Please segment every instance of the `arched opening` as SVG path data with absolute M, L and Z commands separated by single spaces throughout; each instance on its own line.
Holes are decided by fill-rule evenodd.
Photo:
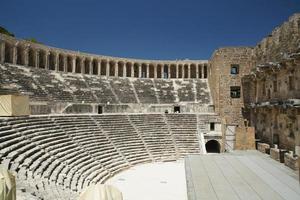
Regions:
M 188 64 L 184 65 L 184 78 L 188 78 L 188 65 L 186 65 Z
M 13 49 L 12 45 L 11 45 L 7 43 L 5 43 L 5 58 L 4 62 L 9 63 L 13 63 Z
M 192 78 L 196 78 L 196 65 L 194 64 L 192 64 L 190 68 L 191 68 L 190 71 L 191 75 L 189 76 Z
M 164 79 L 168 79 L 169 77 L 169 72 L 168 65 L 164 65 L 163 72 L 163 77 Z
M 204 68 L 204 77 L 206 80 L 207 76 L 207 72 L 208 74 L 207 69 L 207 65 L 205 65 Z
M 182 70 L 183 66 L 181 65 L 179 65 L 178 68 L 178 78 L 183 78 L 182 75 L 182 74 L 183 68 Z
M 120 61 L 119 63 L 118 61 L 118 77 L 123 77 L 123 71 L 124 63 Z
M 86 59 L 85 58 L 84 65 L 84 72 L 85 74 L 89 74 L 90 72 L 90 60 Z
M 67 59 L 67 72 L 72 72 L 72 57 L 68 56 Z
M 28 66 L 33 67 L 35 66 L 35 58 L 34 60 L 35 56 L 34 58 L 34 53 L 33 49 L 30 48 L 28 52 Z
M 220 153 L 220 145 L 218 141 L 214 140 L 209 140 L 205 145 L 205 146 L 207 153 Z
M 61 53 L 59 56 L 59 71 L 64 71 L 64 57 Z
M 140 78 L 147 78 L 147 65 L 143 63 L 142 66 L 142 77 Z
M 176 65 L 172 64 L 170 68 L 170 72 L 171 70 L 170 75 L 171 77 L 169 78 L 176 78 Z
M 55 70 L 55 54 L 52 52 L 50 52 L 49 57 L 49 69 L 51 70 Z
M 46 66 L 45 67 L 46 61 L 45 63 L 46 59 L 45 60 L 46 53 L 44 51 L 40 50 L 39 53 L 39 68 L 45 68 Z
M 198 65 L 198 77 L 201 78 L 202 78 L 202 65 Z
M 100 63 L 101 67 L 101 74 L 102 76 L 106 76 L 106 69 L 107 61 L 103 60 L 101 60 L 101 65 Z
M 93 75 L 97 75 L 98 73 L 98 62 L 95 58 L 92 63 L 92 70 L 93 68 L 92 73 Z
M 134 77 L 137 77 L 138 79 L 139 75 L 139 66 L 136 62 L 134 65 Z
M 76 58 L 76 64 L 75 69 L 75 73 L 81 73 L 81 62 L 80 58 Z
M 20 65 L 25 65 L 25 49 L 19 46 L 17 48 L 17 64 Z
M 110 68 L 109 72 L 109 76 L 115 76 L 115 67 L 116 63 L 114 61 L 110 61 L 109 64 Z
M 162 72 L 161 74 L 162 69 L 161 71 L 162 68 L 162 65 L 158 64 L 157 67 L 157 78 L 162 78 Z
M 154 78 L 154 65 L 153 64 L 149 64 L 149 78 Z
M 131 68 L 132 64 L 130 63 L 126 63 L 126 77 L 131 77 Z

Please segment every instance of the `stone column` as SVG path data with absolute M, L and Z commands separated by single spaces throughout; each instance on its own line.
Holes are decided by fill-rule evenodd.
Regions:
M 101 60 L 97 60 L 98 62 L 98 66 L 97 64 L 98 70 L 98 76 L 101 76 Z
M 182 79 L 186 78 L 185 77 L 185 64 L 183 64 L 182 67 Z
M 149 72 L 150 66 L 150 64 L 148 62 L 146 65 L 146 70 L 147 70 L 146 74 L 146 78 L 149 78 L 150 74 Z
M 55 71 L 58 72 L 59 70 L 59 53 L 56 52 L 55 55 Z
M 109 60 L 107 60 L 106 65 L 106 76 L 109 77 L 110 73 L 110 69 Z
M 89 74 L 92 75 L 93 73 L 93 59 L 92 57 L 89 63 Z
M 179 67 L 177 63 L 176 65 L 176 79 L 180 78 L 179 77 Z
M 131 76 L 133 79 L 134 75 L 134 63 L 131 63 Z
M 118 77 L 118 64 L 120 63 L 117 62 L 116 61 L 114 66 L 115 68 L 115 77 Z
M 196 79 L 199 79 L 199 65 L 197 63 L 196 68 Z
M 24 49 L 24 55 L 23 53 L 24 59 L 24 65 L 27 66 L 28 66 L 29 61 L 28 54 L 28 47 L 27 45 Z
M 127 71 L 126 63 L 124 63 L 123 68 L 123 77 L 126 77 Z
M 171 65 L 168 65 L 168 79 L 172 78 L 171 77 Z
M 188 68 L 188 78 L 191 78 L 191 65 L 189 63 Z
M 164 79 L 164 65 L 162 65 L 161 70 L 161 78 Z
M 157 64 L 152 65 L 154 66 L 154 78 L 157 78 Z
M 4 63 L 5 57 L 5 43 L 2 41 L 0 41 L 0 63 Z
M 50 52 L 48 51 L 46 51 L 44 56 L 45 62 L 45 69 L 47 69 L 48 71 L 49 67 L 49 58 Z
M 67 56 L 64 56 L 63 61 L 64 59 L 64 69 L 63 67 L 65 73 L 66 71 L 67 73 L 67 67 L 68 65 L 67 60 Z
M 72 73 L 76 73 L 76 57 L 74 56 L 72 56 Z
M 11 48 L 13 48 L 12 57 L 13 55 L 12 59 L 12 63 L 15 64 L 17 63 L 17 46 L 15 45 Z
M 138 78 L 141 78 L 142 76 L 142 66 L 139 62 L 138 65 L 139 74 Z
M 35 57 L 34 61 L 34 65 L 36 65 L 33 67 L 38 68 L 39 68 L 39 50 L 35 50 L 34 53 L 34 57 Z
M 80 62 L 81 72 L 81 74 L 85 74 L 85 58 L 82 58 Z

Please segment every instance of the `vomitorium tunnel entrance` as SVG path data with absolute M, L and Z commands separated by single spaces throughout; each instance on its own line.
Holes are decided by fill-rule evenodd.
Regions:
M 207 153 L 220 153 L 220 145 L 218 141 L 214 140 L 209 140 L 205 145 Z

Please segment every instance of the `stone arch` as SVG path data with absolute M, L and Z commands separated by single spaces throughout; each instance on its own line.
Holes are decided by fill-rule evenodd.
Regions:
M 161 73 L 162 71 L 162 67 L 164 67 L 160 64 L 158 64 L 157 67 L 157 78 L 162 78 L 163 74 Z
M 110 67 L 109 72 L 109 76 L 115 76 L 115 71 L 116 63 L 114 61 L 110 61 L 109 64 Z
M 132 66 L 132 63 L 128 62 L 126 64 L 126 77 L 131 77 L 131 72 L 132 68 L 131 70 Z
M 169 69 L 167 64 L 166 63 L 163 67 L 163 78 L 165 79 L 169 78 Z
M 184 77 L 182 78 L 188 78 L 188 64 L 185 64 L 183 67 Z
M 14 49 L 13 45 L 9 44 L 10 43 L 5 43 L 5 57 L 4 62 L 9 63 L 13 63 L 13 47 Z
M 123 72 L 124 62 L 123 61 L 119 61 L 117 65 L 118 69 L 118 75 L 117 73 L 118 77 L 123 77 Z
M 73 62 L 72 64 L 73 60 L 72 62 L 72 56 L 67 56 L 67 72 L 72 72 L 73 70 Z
M 180 64 L 178 66 L 178 78 L 184 78 L 182 77 L 183 73 L 183 66 L 184 65 Z
M 206 142 L 205 146 L 207 153 L 220 153 L 221 149 L 220 143 L 216 140 L 210 140 Z
M 203 77 L 206 79 L 208 75 L 208 69 L 207 65 L 204 65 L 204 70 L 203 74 L 204 72 Z
M 90 59 L 86 58 L 84 62 L 84 74 L 89 74 L 90 72 L 90 61 L 91 63 Z
M 149 64 L 149 78 L 154 78 L 154 67 L 156 67 L 152 64 Z
M 75 67 L 75 73 L 81 73 L 81 60 L 78 56 L 76 59 L 76 60 L 75 64 L 76 62 Z
M 198 66 L 198 77 L 201 78 L 202 78 L 202 65 L 200 63 Z
M 97 59 L 93 59 L 92 62 L 92 73 L 93 75 L 97 75 L 98 73 L 98 60 Z
M 141 78 L 147 78 L 147 64 L 143 63 L 142 63 L 141 67 L 142 73 L 141 74 Z
M 190 77 L 192 78 L 196 78 L 196 65 L 195 64 L 191 64 L 190 69 Z
M 55 70 L 55 68 L 56 60 L 55 60 L 56 58 L 56 54 L 54 52 L 50 52 L 49 55 L 49 70 Z
M 176 65 L 175 64 L 171 64 L 170 69 L 170 78 L 176 78 Z
M 101 69 L 100 75 L 105 76 L 106 76 L 107 72 L 106 71 L 107 61 L 106 60 L 102 60 L 100 61 Z
M 64 71 L 64 55 L 63 54 L 59 54 L 59 69 L 57 70 L 61 71 Z
M 33 67 L 35 67 L 35 53 L 33 49 L 31 48 L 29 48 L 28 53 L 28 66 Z
M 138 79 L 139 75 L 139 64 L 135 63 L 134 64 L 134 77 L 137 77 Z
M 39 56 L 39 68 L 46 68 L 46 52 L 43 50 L 39 50 L 38 54 Z

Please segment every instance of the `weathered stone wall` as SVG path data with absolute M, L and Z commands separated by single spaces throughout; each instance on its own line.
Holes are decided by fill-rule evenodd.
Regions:
M 254 55 L 256 64 L 262 64 L 268 62 L 278 62 L 285 58 L 287 54 L 292 53 L 299 49 L 300 39 L 300 12 L 290 17 L 288 21 L 285 22 L 281 25 L 273 30 L 271 34 L 270 34 L 259 43 L 254 49 Z
M 236 130 L 235 145 L 235 149 L 238 150 L 244 150 L 255 149 L 255 129 L 252 127 L 237 127 Z
M 245 75 L 250 73 L 251 68 L 252 64 L 251 58 L 252 54 L 252 48 L 246 47 L 239 47 L 235 48 L 222 48 L 215 51 L 210 61 L 209 81 L 211 89 L 216 112 L 222 117 L 226 119 L 226 123 L 230 124 L 234 124 L 243 126 L 244 123 L 242 109 L 244 107 L 243 92 L 243 87 L 241 81 L 241 77 Z M 230 89 L 231 86 L 237 86 L 241 87 L 241 91 L 240 98 L 231 98 Z M 238 74 L 234 75 L 231 74 L 231 65 L 239 65 L 239 70 Z

